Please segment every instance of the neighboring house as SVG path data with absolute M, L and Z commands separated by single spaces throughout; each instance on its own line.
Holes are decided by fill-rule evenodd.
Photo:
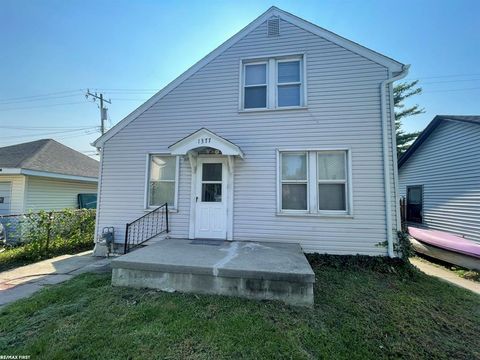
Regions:
M 393 255 L 392 245 L 399 223 L 397 216 L 395 129 L 393 123 L 392 81 L 407 75 L 407 66 L 281 10 L 273 7 L 193 66 L 97 140 L 93 145 L 102 150 L 96 240 L 104 227 L 115 227 L 115 241 L 120 245 L 125 240 L 125 225 L 168 201 L 171 210 L 169 216 L 171 238 L 193 238 L 300 243 L 304 251 L 337 254 Z M 388 249 L 377 244 L 389 240 Z
M 439 115 L 434 118 L 403 156 L 399 160 L 399 188 L 401 196 L 406 197 L 407 205 L 407 222 L 434 229 L 458 234 L 468 239 L 480 242 L 480 116 L 461 116 Z
M 0 215 L 22 214 L 30 211 L 49 210 L 60 210 L 66 208 L 78 208 L 78 194 L 93 194 L 97 193 L 98 171 L 99 166 L 98 161 L 61 144 L 51 139 L 43 139 L 36 141 L 9 146 L 0 148 Z

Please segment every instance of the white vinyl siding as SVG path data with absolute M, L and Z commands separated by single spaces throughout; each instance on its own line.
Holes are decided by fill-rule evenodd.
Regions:
M 281 19 L 281 35 L 273 39 L 267 37 L 266 22 L 201 69 L 144 112 L 104 144 L 99 222 L 97 230 L 105 226 L 115 226 L 116 239 L 123 239 L 125 224 L 134 220 L 145 213 L 145 192 L 146 154 L 151 153 L 166 153 L 170 145 L 203 127 L 208 129 L 239 146 L 245 154 L 245 159 L 234 159 L 233 236 L 235 240 L 247 240 L 285 242 L 299 242 L 305 251 L 323 253 L 385 255 L 386 249 L 376 245 L 386 240 L 380 101 L 380 83 L 389 76 L 388 69 Z M 353 217 L 277 216 L 277 149 L 336 148 L 349 148 L 351 152 L 353 198 L 352 205 Z M 280 54 L 305 54 L 305 84 L 308 89 L 308 109 L 273 111 L 239 112 L 239 100 L 242 94 L 240 65 L 243 59 L 268 58 Z M 191 168 L 188 160 L 182 156 L 179 160 L 178 211 L 169 217 L 172 237 L 188 238 L 191 198 Z M 390 150 L 391 182 L 393 190 L 393 158 Z M 396 201 L 394 192 L 391 201 Z
M 426 140 L 404 164 L 399 170 L 399 188 L 401 196 L 406 196 L 407 186 L 423 186 L 423 225 L 429 228 L 461 235 L 468 239 L 480 242 L 480 125 L 449 121 L 442 121 Z
M 38 177 L 28 176 L 26 187 L 25 211 L 30 211 L 51 210 L 55 211 L 67 208 L 78 208 L 78 194 L 83 193 L 97 193 L 97 182 L 91 182 L 70 181 Z

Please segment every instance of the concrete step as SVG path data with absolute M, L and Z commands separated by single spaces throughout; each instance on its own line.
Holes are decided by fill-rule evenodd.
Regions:
M 236 296 L 253 299 L 272 300 L 279 300 L 289 304 L 307 306 L 313 305 L 313 287 L 315 276 L 299 245 L 295 244 L 256 242 L 200 241 L 193 240 L 167 239 L 135 250 L 112 261 L 112 285 L 117 286 L 127 286 L 141 288 L 153 288 L 165 291 L 173 291 Z

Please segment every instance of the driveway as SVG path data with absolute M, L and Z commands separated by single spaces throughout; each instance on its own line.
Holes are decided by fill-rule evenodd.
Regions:
M 46 286 L 63 282 L 68 280 L 77 275 L 87 272 L 101 272 L 110 270 L 110 259 L 95 257 L 92 256 L 92 251 L 85 252 L 73 255 L 64 255 L 32 264 L 20 267 L 0 273 L 0 307 L 12 302 L 29 296 Z

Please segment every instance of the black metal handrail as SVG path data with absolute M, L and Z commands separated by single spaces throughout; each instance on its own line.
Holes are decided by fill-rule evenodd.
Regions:
M 130 223 L 126 223 L 125 239 L 124 252 L 126 253 L 145 242 L 160 234 L 169 232 L 168 207 L 167 202 L 161 206 L 153 210 Z

